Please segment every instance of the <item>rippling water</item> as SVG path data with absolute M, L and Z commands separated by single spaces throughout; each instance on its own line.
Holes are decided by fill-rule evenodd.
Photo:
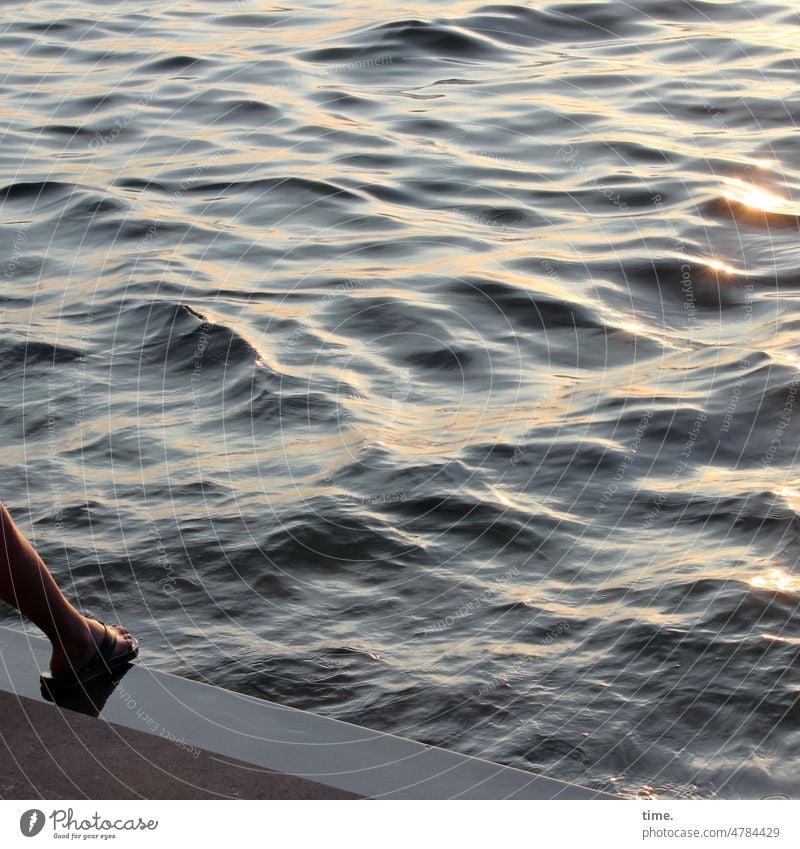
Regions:
M 648 797 L 798 795 L 798 512 L 800 156 L 796 133 L 800 24 L 796 4 L 658 0 L 487 5 L 447 1 L 434 4 L 201 2 L 58 2 L 6 2 L 1 28 L 0 258 L 3 499 L 83 608 L 124 621 L 143 641 L 143 660 L 161 669 L 607 790 Z

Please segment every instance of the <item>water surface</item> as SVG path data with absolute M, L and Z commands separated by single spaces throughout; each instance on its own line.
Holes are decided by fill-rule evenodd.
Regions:
M 83 609 L 136 630 L 146 664 L 175 673 L 602 789 L 640 797 L 753 797 L 798 792 L 798 399 L 800 156 L 796 140 L 799 33 L 797 8 L 791 2 L 532 2 L 526 5 L 231 2 L 59 2 L 6 2 L 0 27 L 0 258 L 3 499 Z

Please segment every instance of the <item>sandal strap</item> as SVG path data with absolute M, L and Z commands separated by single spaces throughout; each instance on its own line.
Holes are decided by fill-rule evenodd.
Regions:
M 97 648 L 97 654 L 90 663 L 95 662 L 98 656 L 105 664 L 111 659 L 116 642 L 113 629 L 105 623 L 99 622 L 104 628 L 104 636 L 101 642 Z

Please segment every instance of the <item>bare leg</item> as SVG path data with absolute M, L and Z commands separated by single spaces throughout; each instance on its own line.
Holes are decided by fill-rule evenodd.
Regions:
M 57 675 L 82 667 L 92 658 L 105 633 L 101 624 L 80 614 L 65 598 L 43 561 L 15 525 L 4 505 L 0 502 L 0 599 L 15 607 L 43 631 L 52 644 L 51 672 Z M 117 631 L 117 645 L 114 654 L 129 650 L 131 638 L 127 631 L 121 628 Z

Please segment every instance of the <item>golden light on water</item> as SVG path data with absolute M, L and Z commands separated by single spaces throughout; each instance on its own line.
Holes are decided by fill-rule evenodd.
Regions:
M 765 641 L 790 645 L 800 645 L 800 641 L 796 638 L 784 636 L 784 635 L 768 633 L 763 633 L 761 636 Z
M 795 592 L 800 590 L 800 579 L 792 575 L 781 569 L 772 569 L 765 573 L 751 578 L 750 583 L 755 588 L 771 590 L 777 592 Z
M 787 365 L 794 368 L 800 367 L 800 358 L 795 354 L 789 352 L 777 350 L 768 350 L 765 351 L 773 362 Z M 789 488 L 776 491 L 776 495 L 786 498 L 787 502 L 793 495 L 798 498 L 797 505 L 792 508 L 800 514 L 800 492 Z
M 800 211 L 796 205 L 787 199 L 768 190 L 737 179 L 732 179 L 727 182 L 723 191 L 723 195 L 727 199 L 751 208 L 765 212 L 788 214 L 796 214 Z
M 800 491 L 791 487 L 782 487 L 775 491 L 776 496 L 782 498 L 793 511 L 800 514 Z M 796 356 L 789 354 L 784 357 L 790 361 L 796 361 Z
M 731 275 L 736 273 L 736 269 L 722 261 L 715 258 L 707 262 L 708 267 L 720 273 L 730 274 Z

